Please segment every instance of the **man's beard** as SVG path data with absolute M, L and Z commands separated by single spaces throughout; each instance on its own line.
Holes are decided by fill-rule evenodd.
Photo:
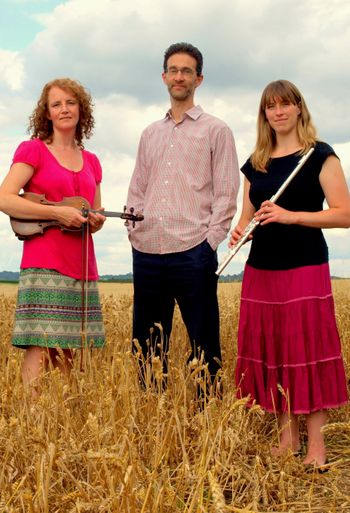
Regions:
M 170 96 L 174 99 L 178 101 L 184 101 L 188 99 L 191 96 L 192 90 L 186 86 L 178 90 L 172 88 L 175 86 L 169 86 L 168 89 Z

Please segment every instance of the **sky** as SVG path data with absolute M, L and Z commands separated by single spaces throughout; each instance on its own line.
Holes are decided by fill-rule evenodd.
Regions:
M 14 151 L 21 141 L 29 138 L 27 131 L 28 119 L 36 104 L 45 83 L 57 77 L 68 77 L 79 80 L 92 94 L 94 101 L 95 128 L 93 137 L 86 142 L 86 148 L 99 156 L 103 169 L 102 196 L 105 210 L 121 210 L 125 203 L 141 132 L 148 124 L 163 117 L 169 106 L 168 93 L 161 79 L 164 50 L 173 42 L 188 41 L 200 49 L 204 58 L 204 81 L 197 90 L 195 100 L 206 111 L 224 120 L 233 131 L 240 165 L 248 158 L 255 144 L 257 110 L 262 90 L 272 80 L 287 79 L 295 83 L 304 96 L 321 139 L 332 145 L 340 158 L 347 180 L 350 185 L 350 53 L 348 49 L 350 37 L 350 2 L 346 0 L 209 0 L 69 0 L 2 0 L 0 18 L 0 179 L 8 172 Z M 95 246 L 100 274 L 124 274 L 132 271 L 131 251 L 125 227 L 120 219 L 108 219 L 103 229 L 94 236 Z M 324 231 L 329 246 L 332 275 L 350 277 L 350 230 L 334 229 Z M 17 271 L 20 263 L 22 244 L 13 234 L 6 215 L 0 212 L 0 235 L 1 239 L 0 270 Z M 245 247 L 232 260 L 224 274 L 234 274 L 242 272 L 249 248 Z M 227 240 L 219 246 L 219 260 L 227 253 Z M 238 212 L 232 223 L 237 223 L 241 205 L 240 191 Z

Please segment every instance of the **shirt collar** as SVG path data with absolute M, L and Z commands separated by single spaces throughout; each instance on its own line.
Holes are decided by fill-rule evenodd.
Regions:
M 203 112 L 202 106 L 198 105 L 193 107 L 192 108 L 185 112 L 183 120 L 184 118 L 185 120 L 185 116 L 187 116 L 193 119 L 193 120 L 197 120 Z M 172 119 L 171 114 L 171 109 L 169 109 L 166 114 L 165 119 Z

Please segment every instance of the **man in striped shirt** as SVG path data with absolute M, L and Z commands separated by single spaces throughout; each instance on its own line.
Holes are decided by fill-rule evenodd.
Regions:
M 134 303 L 133 338 L 138 341 L 146 358 L 150 346 L 159 355 L 159 342 L 164 341 L 162 350 L 164 371 L 167 371 L 167 353 L 175 302 L 178 304 L 191 341 L 192 359 L 202 349 L 213 381 L 220 366 L 219 313 L 217 297 L 217 247 L 225 238 L 236 210 L 236 201 L 239 184 L 239 170 L 232 132 L 224 122 L 204 112 L 201 107 L 194 104 L 195 89 L 203 82 L 202 68 L 203 60 L 200 51 L 189 43 L 178 43 L 171 46 L 165 51 L 162 78 L 169 91 L 171 107 L 163 119 L 152 124 L 143 131 L 139 145 L 136 163 L 128 194 L 128 204 L 145 214 L 144 221 L 129 229 L 129 236 L 133 253 Z M 160 334 L 159 325 L 163 328 Z

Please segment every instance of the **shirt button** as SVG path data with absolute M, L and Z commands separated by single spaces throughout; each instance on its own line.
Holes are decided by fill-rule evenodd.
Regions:
M 166 200 L 165 198 L 161 198 L 163 199 L 161 200 L 163 203 L 167 201 Z
M 164 183 L 167 184 L 170 182 L 167 180 L 165 180 Z
M 161 222 L 163 218 L 161 217 L 159 217 L 159 219 Z
M 171 164 L 171 162 L 166 163 L 168 164 L 169 167 Z
M 170 147 L 173 148 L 175 146 L 172 144 L 170 144 Z

